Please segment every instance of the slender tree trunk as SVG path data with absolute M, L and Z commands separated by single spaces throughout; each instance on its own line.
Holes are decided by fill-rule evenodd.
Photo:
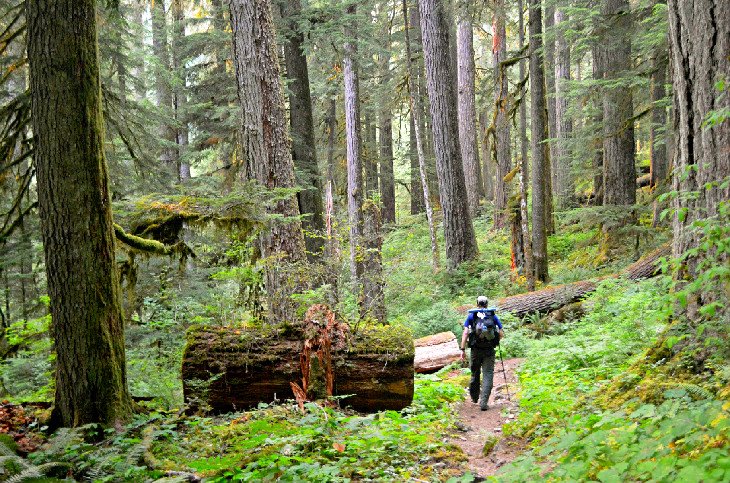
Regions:
M 564 11 L 564 7 L 560 5 L 555 9 L 556 41 L 555 82 L 555 107 L 556 111 L 555 152 L 556 158 L 553 163 L 556 170 L 554 191 L 556 195 L 555 200 L 556 209 L 564 210 L 572 206 L 574 197 L 574 185 L 571 164 L 571 151 L 569 145 L 572 132 L 572 122 L 568 110 L 568 99 L 567 94 L 570 77 L 570 46 L 563 33 L 568 27 L 568 18 Z
M 163 145 L 161 149 L 159 159 L 167 171 L 171 180 L 177 180 L 179 176 L 177 149 L 177 135 L 175 127 L 171 123 L 173 116 L 173 92 L 167 77 L 171 69 L 170 57 L 168 46 L 167 25 L 164 1 L 153 1 L 151 9 L 152 19 L 153 53 L 156 58 L 156 63 L 154 71 L 156 98 L 156 103 L 163 118 L 168 119 L 162 121 L 158 128 L 159 136 Z
M 535 279 L 544 282 L 548 280 L 547 240 L 548 226 L 546 203 L 548 199 L 550 173 L 549 154 L 549 147 L 547 141 L 547 122 L 544 67 L 542 55 L 542 23 L 541 0 L 529 0 L 529 59 L 531 102 L 531 143 L 533 166 L 533 188 L 532 193 L 533 223 L 532 244 Z
M 335 180 L 335 165 L 334 161 L 335 153 L 335 147 L 337 135 L 337 103 L 334 95 L 329 102 L 329 107 L 327 117 L 327 181 L 331 186 L 333 191 L 336 187 Z
M 727 3 L 722 0 L 698 0 L 692 3 L 675 0 L 668 0 L 670 55 L 672 66 L 674 129 L 676 136 L 673 176 L 673 188 L 681 193 L 696 192 L 698 197 L 689 198 L 680 196 L 673 198 L 673 257 L 679 257 L 693 249 L 698 249 L 696 253 L 683 260 L 679 278 L 691 281 L 709 267 L 727 267 L 730 260 L 727 250 L 708 250 L 702 248 L 702 230 L 697 230 L 695 222 L 702 218 L 722 224 L 722 210 L 727 221 L 727 204 L 730 197 L 730 188 L 726 182 L 730 174 L 730 122 L 726 120 L 710 125 L 703 124 L 710 113 L 730 109 L 730 97 L 721 94 L 715 85 L 720 81 L 726 80 L 730 67 L 730 18 L 727 14 Z M 727 302 L 727 278 L 717 277 L 715 285 L 705 284 L 697 297 L 690 299 L 684 310 L 690 321 L 702 320 L 698 310 L 718 303 L 714 320 L 725 321 L 730 313 Z
M 471 15 L 468 10 L 468 6 L 462 0 L 457 27 L 457 49 L 458 105 L 459 136 L 465 177 L 468 204 L 471 215 L 475 216 L 479 206 L 479 200 L 482 193 L 479 184 L 479 163 L 476 130 L 475 83 L 475 69 L 472 26 Z
M 667 153 L 666 130 L 667 121 L 666 108 L 663 103 L 666 96 L 666 75 L 668 60 L 664 52 L 656 52 L 652 60 L 654 70 L 651 82 L 652 116 L 652 122 L 650 130 L 650 172 L 651 180 L 650 185 L 656 196 L 665 191 L 669 172 L 669 165 Z M 658 226 L 661 222 L 661 212 L 664 204 L 655 199 L 653 213 L 653 226 Z
M 364 106 L 364 133 L 365 137 L 363 158 L 365 174 L 365 198 L 371 198 L 379 191 L 378 174 L 378 160 L 376 130 L 376 120 L 371 107 L 366 103 Z
M 421 187 L 421 180 L 419 168 L 419 156 L 417 146 L 417 141 L 416 134 L 417 126 L 414 121 L 413 109 L 409 118 L 410 127 L 409 132 L 409 148 L 410 170 L 410 176 L 411 214 L 417 214 L 425 211 L 424 200 L 424 193 Z
M 53 422 L 65 426 L 79 426 L 94 422 L 119 425 L 130 415 L 131 401 L 127 388 L 122 312 L 118 276 L 115 265 L 113 228 L 106 162 L 104 155 L 102 107 L 96 25 L 96 2 L 91 0 L 36 0 L 27 2 L 28 55 L 30 66 L 30 89 L 41 228 L 45 254 L 54 346 L 56 354 L 55 395 Z
M 238 89 L 238 95 L 242 113 L 241 142 L 242 156 L 248 163 L 247 173 L 268 189 L 291 188 L 295 186 L 294 170 L 282 88 L 279 73 L 279 66 L 271 8 L 268 0 L 231 0 L 230 5 L 234 59 Z M 290 219 L 285 222 L 274 221 L 266 232 L 260 236 L 261 252 L 266 262 L 266 288 L 269 305 L 269 321 L 276 323 L 295 320 L 296 303 L 291 296 L 303 288 L 304 269 L 300 264 L 306 260 L 304 239 L 300 221 L 288 221 L 300 215 L 296 197 L 292 196 L 278 202 L 268 210 L 272 214 Z
M 619 80 L 627 75 L 632 66 L 631 59 L 631 22 L 628 0 L 606 0 L 601 11 L 607 29 L 602 43 L 605 56 L 605 69 L 604 78 L 608 81 L 619 81 L 619 85 L 607 87 L 603 94 L 604 153 L 603 173 L 604 205 L 634 205 L 636 200 L 635 142 L 634 137 L 632 93 L 630 87 Z
M 519 110 L 520 140 L 520 147 L 521 155 L 520 164 L 521 168 L 520 175 L 520 204 L 522 237 L 524 241 L 525 263 L 525 268 L 524 272 L 529 290 L 534 290 L 535 285 L 534 281 L 533 256 L 532 243 L 529 230 L 528 198 L 529 176 L 529 171 L 526 106 L 527 98 L 526 88 L 523 88 L 520 94 L 522 98 Z M 524 9 L 522 0 L 518 0 L 518 6 L 519 50 L 523 51 L 525 38 L 524 29 Z M 519 75 L 520 81 L 525 78 L 525 60 L 521 59 L 519 63 Z
M 389 104 L 389 98 L 384 95 L 380 101 L 379 123 L 380 165 L 380 184 L 382 208 L 382 223 L 394 223 L 396 215 L 395 204 L 395 186 L 392 123 L 392 116 Z M 380 55 L 381 84 L 387 88 L 391 85 L 390 58 L 392 27 L 392 22 L 388 22 L 384 33 L 385 43 L 383 51 Z
M 354 19 L 349 19 L 346 25 L 343 66 L 346 134 L 347 168 L 348 190 L 348 216 L 350 227 L 350 267 L 354 293 L 359 295 L 363 269 L 361 257 L 359 257 L 363 225 L 362 205 L 363 201 L 363 171 L 361 147 L 360 104 L 357 56 L 357 31 Z M 351 16 L 356 15 L 356 5 L 347 6 L 346 13 Z
M 436 230 L 431 202 L 430 189 L 427 177 L 426 168 L 425 149 L 423 139 L 423 133 L 420 128 L 424 114 L 419 101 L 420 95 L 417 81 L 414 75 L 414 59 L 411 52 L 410 31 L 407 0 L 403 0 L 402 5 L 405 28 L 405 38 L 409 95 L 411 110 L 411 142 L 415 144 L 417 162 L 420 176 L 421 198 L 426 212 L 430 235 L 432 260 L 432 268 L 434 272 L 438 270 L 440 260 Z M 417 191 L 416 186 L 412 185 L 413 192 Z M 413 170 L 413 162 L 411 165 Z
M 603 165 L 604 161 L 603 138 L 603 120 L 602 89 L 598 88 L 592 100 L 596 104 L 595 113 L 592 120 L 596 130 L 596 135 L 593 141 L 593 156 L 592 160 L 593 180 L 593 205 L 598 206 L 603 205 Z M 593 68 L 593 77 L 594 81 L 602 81 L 604 74 L 604 59 L 603 50 L 599 41 L 592 46 Z
M 449 32 L 445 20 L 442 1 L 436 0 L 423 0 L 419 2 L 426 69 L 427 86 L 429 95 L 433 137 L 442 207 L 444 215 L 444 231 L 446 243 L 446 254 L 450 269 L 476 257 L 478 253 L 475 235 L 467 204 L 465 183 L 458 134 L 456 91 L 448 56 Z
M 482 165 L 481 163 L 482 172 L 481 179 L 483 183 L 483 188 L 485 195 L 485 201 L 494 203 L 494 176 L 492 172 L 492 158 L 489 143 L 489 136 L 486 132 L 490 125 L 490 120 L 487 112 L 483 110 L 479 117 L 482 154 Z
M 511 146 L 510 125 L 507 113 L 510 107 L 508 103 L 508 82 L 506 69 L 500 68 L 500 63 L 507 59 L 506 38 L 506 13 L 504 0 L 495 0 L 494 5 L 495 11 L 493 21 L 493 27 L 494 35 L 492 52 L 495 84 L 495 109 L 497 109 L 496 122 L 496 169 L 495 192 L 494 221 L 495 228 L 501 228 L 506 226 L 509 215 L 507 211 L 507 205 L 510 191 L 509 185 L 503 180 L 511 170 Z
M 317 161 L 311 95 L 307 60 L 303 50 L 304 34 L 299 25 L 301 13 L 301 0 L 288 0 L 280 3 L 281 15 L 287 25 L 284 35 L 284 55 L 289 92 L 290 124 L 292 139 L 292 154 L 297 176 L 297 183 L 301 190 L 297 194 L 300 212 L 304 215 L 303 227 L 308 235 L 305 239 L 308 255 L 312 261 L 321 255 L 323 244 L 322 233 L 324 229 L 322 180 Z
M 190 163 L 186 156 L 189 142 L 189 135 L 187 105 L 187 92 L 185 70 L 183 63 L 182 53 L 185 34 L 185 25 L 184 6 L 182 0 L 174 0 L 172 5 L 173 17 L 172 58 L 172 65 L 174 74 L 177 78 L 173 101 L 176 124 L 176 138 L 178 147 L 177 154 L 179 161 L 179 176 L 180 180 L 190 179 L 191 175 Z
M 556 120 L 555 75 L 555 39 L 553 35 L 546 35 L 544 42 L 544 67 L 546 90 L 546 96 L 548 123 L 548 139 L 554 139 L 557 129 Z M 554 229 L 552 217 L 552 212 L 553 200 L 555 196 L 555 189 L 557 185 L 557 162 L 556 143 L 550 140 L 548 146 L 549 147 L 550 167 L 551 176 L 549 181 L 550 185 L 546 206 L 547 214 L 548 234 L 554 233 Z M 555 10 L 553 1 L 546 1 L 544 11 L 544 33 L 550 32 L 554 26 L 554 12 Z

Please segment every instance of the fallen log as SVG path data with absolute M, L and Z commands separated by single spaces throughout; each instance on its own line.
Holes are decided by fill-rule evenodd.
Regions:
M 415 351 L 414 366 L 415 373 L 427 373 L 436 371 L 452 363 L 459 361 L 461 357 L 461 352 L 455 335 L 451 332 L 444 332 L 414 340 Z
M 208 410 L 219 413 L 252 408 L 259 404 L 295 398 L 292 382 L 305 392 L 308 400 L 326 396 L 329 380 L 333 396 L 345 396 L 340 404 L 364 412 L 390 409 L 399 410 L 412 403 L 414 376 L 413 368 L 414 348 L 410 330 L 402 326 L 365 326 L 353 331 L 344 323 L 336 322 L 336 329 L 327 335 L 323 344 L 323 327 L 328 326 L 334 315 L 318 306 L 318 311 L 310 310 L 304 323 L 246 328 L 198 326 L 189 329 L 182 364 L 183 391 L 186 403 L 193 410 Z M 308 357 L 303 357 L 308 343 Z
M 579 301 L 595 290 L 598 282 L 604 279 L 614 277 L 623 277 L 630 280 L 638 280 L 648 278 L 658 274 L 656 263 L 659 259 L 671 254 L 671 243 L 666 243 L 617 274 L 590 280 L 586 280 L 550 287 L 535 291 L 503 298 L 496 302 L 497 310 L 511 313 L 518 318 L 522 318 L 532 313 L 547 314 L 568 304 Z

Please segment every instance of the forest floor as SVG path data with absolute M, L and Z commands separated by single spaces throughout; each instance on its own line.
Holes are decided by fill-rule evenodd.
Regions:
M 500 467 L 512 461 L 524 449 L 522 442 L 503 438 L 502 433 L 502 425 L 517 418 L 519 406 L 516 395 L 518 379 L 515 371 L 525 359 L 515 358 L 504 360 L 504 373 L 499 359 L 495 363 L 494 387 L 490 396 L 488 411 L 481 411 L 479 404 L 475 404 L 470 401 L 467 388 L 465 392 L 465 400 L 456 407 L 460 415 L 460 422 L 456 424 L 459 431 L 451 436 L 450 442 L 461 448 L 468 458 L 468 467 L 478 481 L 494 475 Z M 485 445 L 492 447 L 485 457 Z M 505 384 L 505 371 L 507 384 Z

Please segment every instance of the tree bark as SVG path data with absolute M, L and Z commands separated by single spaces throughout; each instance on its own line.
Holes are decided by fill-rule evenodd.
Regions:
M 459 135 L 469 210 L 471 215 L 475 216 L 479 206 L 480 193 L 479 180 L 479 163 L 476 130 L 475 83 L 475 69 L 472 24 L 471 16 L 468 10 L 468 6 L 461 4 L 457 23 L 457 51 L 458 115 Z
M 568 112 L 568 99 L 567 95 L 568 87 L 571 78 L 570 71 L 570 46 L 565 37 L 565 31 L 568 27 L 568 17 L 564 12 L 564 7 L 560 5 L 556 7 L 554 16 L 556 31 L 555 87 L 555 133 L 550 135 L 555 137 L 555 154 L 556 158 L 552 163 L 556 170 L 554 191 L 556 195 L 555 200 L 556 209 L 563 210 L 570 208 L 573 204 L 574 194 L 574 185 L 571 165 L 572 161 L 571 152 L 569 145 L 572 132 L 572 122 Z
M 669 172 L 669 166 L 664 132 L 667 124 L 666 108 L 663 104 L 666 94 L 666 75 L 668 64 L 667 51 L 654 52 L 652 59 L 651 95 L 652 109 L 650 135 L 650 171 L 651 177 L 650 186 L 656 190 L 666 183 Z
M 311 95 L 307 60 L 303 50 L 304 34 L 299 25 L 301 13 L 301 0 L 288 0 L 280 3 L 281 15 L 286 23 L 283 46 L 289 93 L 290 125 L 292 140 L 292 155 L 297 177 L 297 184 L 301 189 L 297 195 L 300 213 L 304 216 L 302 224 L 306 234 L 305 241 L 309 258 L 313 261 L 320 256 L 323 246 L 322 234 L 324 229 L 322 180 L 317 161 Z
M 378 204 L 372 200 L 367 200 L 363 207 L 363 216 L 364 220 L 363 227 L 363 285 L 361 309 L 361 320 L 370 318 L 382 324 L 387 323 L 384 292 L 385 280 L 383 275 L 382 258 L 381 214 Z
M 394 160 L 393 146 L 392 115 L 389 100 L 389 90 L 391 86 L 391 77 L 390 64 L 391 56 L 392 20 L 387 22 L 383 30 L 384 45 L 382 51 L 379 55 L 379 67 L 381 75 L 381 86 L 388 90 L 380 98 L 380 107 L 378 116 L 379 130 L 380 164 L 380 189 L 382 208 L 381 212 L 383 224 L 396 222 L 395 191 Z
M 506 36 L 506 13 L 504 0 L 495 0 L 494 5 L 495 10 L 493 21 L 494 38 L 492 51 L 495 86 L 494 90 L 496 115 L 496 171 L 495 190 L 494 223 L 495 228 L 505 227 L 509 218 L 508 207 L 508 201 L 510 193 L 509 185 L 503 180 L 511 170 L 511 146 L 510 125 L 507 113 L 510 108 L 508 104 L 508 96 L 509 92 L 507 74 L 506 70 L 500 67 L 500 63 L 507 59 Z
M 693 249 L 698 249 L 697 253 L 686 258 L 678 275 L 679 280 L 692 280 L 709 267 L 727 267 L 730 260 L 727 250 L 720 253 L 702 248 L 702 231 L 693 226 L 697 220 L 707 219 L 711 222 L 722 223 L 722 212 L 727 221 L 727 205 L 730 193 L 727 180 L 730 175 L 730 122 L 726 119 L 715 124 L 703 125 L 710 113 L 730 109 L 730 97 L 721 94 L 715 85 L 722 80 L 726 81 L 730 66 L 730 17 L 726 14 L 727 4 L 720 0 L 700 0 L 692 3 L 668 0 L 669 20 L 670 54 L 672 66 L 674 125 L 676 144 L 674 155 L 673 188 L 681 193 L 695 192 L 698 196 L 689 198 L 680 196 L 673 199 L 673 256 L 678 257 Z M 698 309 L 719 301 L 718 311 L 715 315 L 717 321 L 726 321 L 729 311 L 727 305 L 727 285 L 720 278 L 715 280 L 716 286 L 705 284 L 696 299 L 689 300 L 685 313 L 692 321 L 700 320 Z
M 606 28 L 602 43 L 605 63 L 604 80 L 617 82 L 617 85 L 606 87 L 603 93 L 604 156 L 603 173 L 604 205 L 633 205 L 636 201 L 636 190 L 635 149 L 632 94 L 630 87 L 620 80 L 628 74 L 631 68 L 631 21 L 628 0 L 608 0 L 603 5 L 602 14 Z
M 528 199 L 529 175 L 528 145 L 527 132 L 526 107 L 527 95 L 526 88 L 523 88 L 520 94 L 521 98 L 519 113 L 520 135 L 520 150 L 521 154 L 520 163 L 520 210 L 522 238 L 524 243 L 524 276 L 526 277 L 528 289 L 533 291 L 535 285 L 534 281 L 533 256 L 532 243 L 529 228 Z M 524 15 L 523 0 L 518 0 L 519 51 L 522 51 L 524 47 Z M 521 59 L 519 63 L 519 73 L 520 83 L 525 77 L 525 60 Z
M 363 109 L 364 125 L 363 127 L 365 139 L 364 140 L 364 146 L 363 159 L 365 175 L 365 199 L 371 199 L 379 191 L 378 174 L 378 161 L 377 142 L 376 119 L 372 108 L 368 102 L 364 102 Z
M 363 268 L 359 255 L 363 224 L 362 206 L 363 202 L 363 169 L 361 147 L 360 104 L 357 56 L 357 30 L 354 18 L 346 22 L 343 67 L 346 135 L 348 219 L 350 226 L 350 267 L 354 293 L 359 294 Z M 356 5 L 349 5 L 346 10 L 346 14 L 352 16 L 356 15 Z
M 593 141 L 593 147 L 594 151 L 592 160 L 593 178 L 593 205 L 598 206 L 603 205 L 603 167 L 604 161 L 603 138 L 603 121 L 602 88 L 597 88 L 592 100 L 596 105 L 595 114 L 592 120 L 596 128 L 596 135 Z M 602 81 L 604 74 L 604 59 L 603 50 L 599 39 L 592 45 L 593 71 L 593 77 L 594 81 Z
M 547 142 L 548 132 L 546 107 L 544 66 L 542 55 L 542 23 L 541 0 L 529 0 L 529 59 L 531 102 L 531 142 L 533 171 L 532 210 L 533 208 L 532 258 L 535 279 L 541 281 L 547 281 L 548 277 L 547 243 L 549 203 L 548 194 L 550 190 L 550 169 L 549 146 Z
M 172 66 L 173 72 L 176 77 L 176 87 L 173 91 L 173 97 L 174 117 L 176 121 L 176 141 L 178 146 L 176 155 L 179 161 L 179 171 L 178 176 L 180 180 L 190 179 L 191 175 L 190 163 L 186 156 L 189 142 L 188 114 L 187 109 L 187 93 L 185 69 L 183 54 L 183 45 L 185 34 L 185 25 L 184 6 L 182 0 L 174 0 L 172 5 L 173 17 L 172 42 L 171 46 L 172 56 Z
M 30 88 L 41 227 L 45 255 L 53 337 L 56 355 L 55 394 L 53 422 L 65 426 L 79 426 L 94 422 L 119 425 L 130 415 L 131 401 L 127 388 L 122 312 L 118 276 L 115 266 L 113 229 L 107 170 L 103 146 L 103 125 L 96 24 L 96 2 L 91 0 L 37 0 L 27 2 L 28 54 L 30 66 Z
M 242 112 L 240 142 L 243 158 L 248 162 L 247 175 L 268 189 L 291 188 L 295 186 L 294 171 L 277 55 L 277 49 L 270 5 L 267 0 L 231 0 L 230 6 L 233 35 L 233 50 L 239 100 Z M 297 305 L 291 296 L 302 289 L 302 279 L 305 271 L 301 265 L 306 260 L 304 240 L 300 222 L 291 219 L 300 216 L 296 198 L 291 196 L 278 202 L 269 209 L 270 214 L 287 218 L 284 222 L 274 220 L 268 230 L 260 236 L 261 252 L 266 264 L 266 288 L 269 305 L 269 321 L 278 323 L 294 320 Z
M 416 131 L 416 125 L 414 121 L 413 109 L 409 118 L 409 149 L 410 171 L 410 210 L 411 214 L 416 214 L 424 212 L 425 208 L 424 201 L 424 194 L 421 185 L 421 179 L 419 169 L 419 155 L 417 146 Z
M 480 124 L 480 130 L 482 154 L 481 158 L 482 160 L 481 166 L 482 170 L 481 180 L 482 180 L 484 187 L 485 201 L 494 203 L 494 176 L 492 172 L 492 158 L 489 145 L 489 136 L 487 133 L 490 123 L 489 117 L 486 111 L 482 111 L 479 116 Z
M 166 14 L 164 1 L 153 1 L 151 9 L 152 23 L 153 53 L 156 58 L 156 64 L 154 68 L 156 103 L 163 120 L 158 127 L 159 136 L 162 144 L 159 160 L 165 169 L 170 180 L 174 181 L 179 179 L 179 162 L 176 145 L 177 141 L 176 130 L 170 121 L 173 117 L 173 93 L 168 77 L 171 67 L 168 43 Z
M 419 2 L 426 69 L 427 86 L 429 95 L 433 138 L 436 160 L 441 202 L 444 215 L 444 231 L 446 243 L 446 255 L 450 269 L 476 257 L 478 253 L 475 235 L 466 199 L 466 191 L 458 132 L 458 124 L 456 104 L 456 92 L 448 55 L 449 34 L 445 19 L 442 2 L 438 0 L 423 0 Z
M 557 130 L 556 121 L 555 76 L 555 39 L 552 33 L 554 25 L 554 2 L 550 1 L 545 3 L 544 14 L 544 25 L 543 34 L 548 33 L 545 37 L 543 44 L 544 46 L 544 67 L 546 91 L 545 93 L 547 110 L 548 129 L 547 138 L 553 139 Z M 556 164 L 557 158 L 556 149 L 556 145 L 554 141 L 548 141 L 550 169 L 550 190 L 547 196 L 546 210 L 549 206 L 547 217 L 548 234 L 554 233 L 554 228 L 552 220 L 552 209 L 557 183 L 556 177 L 557 173 Z

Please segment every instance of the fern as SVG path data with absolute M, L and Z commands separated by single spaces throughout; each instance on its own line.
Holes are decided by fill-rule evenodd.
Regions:
M 706 389 L 698 385 L 690 383 L 682 382 L 663 382 L 658 385 L 662 387 L 667 387 L 681 389 L 683 389 L 695 400 L 713 399 L 714 394 Z

